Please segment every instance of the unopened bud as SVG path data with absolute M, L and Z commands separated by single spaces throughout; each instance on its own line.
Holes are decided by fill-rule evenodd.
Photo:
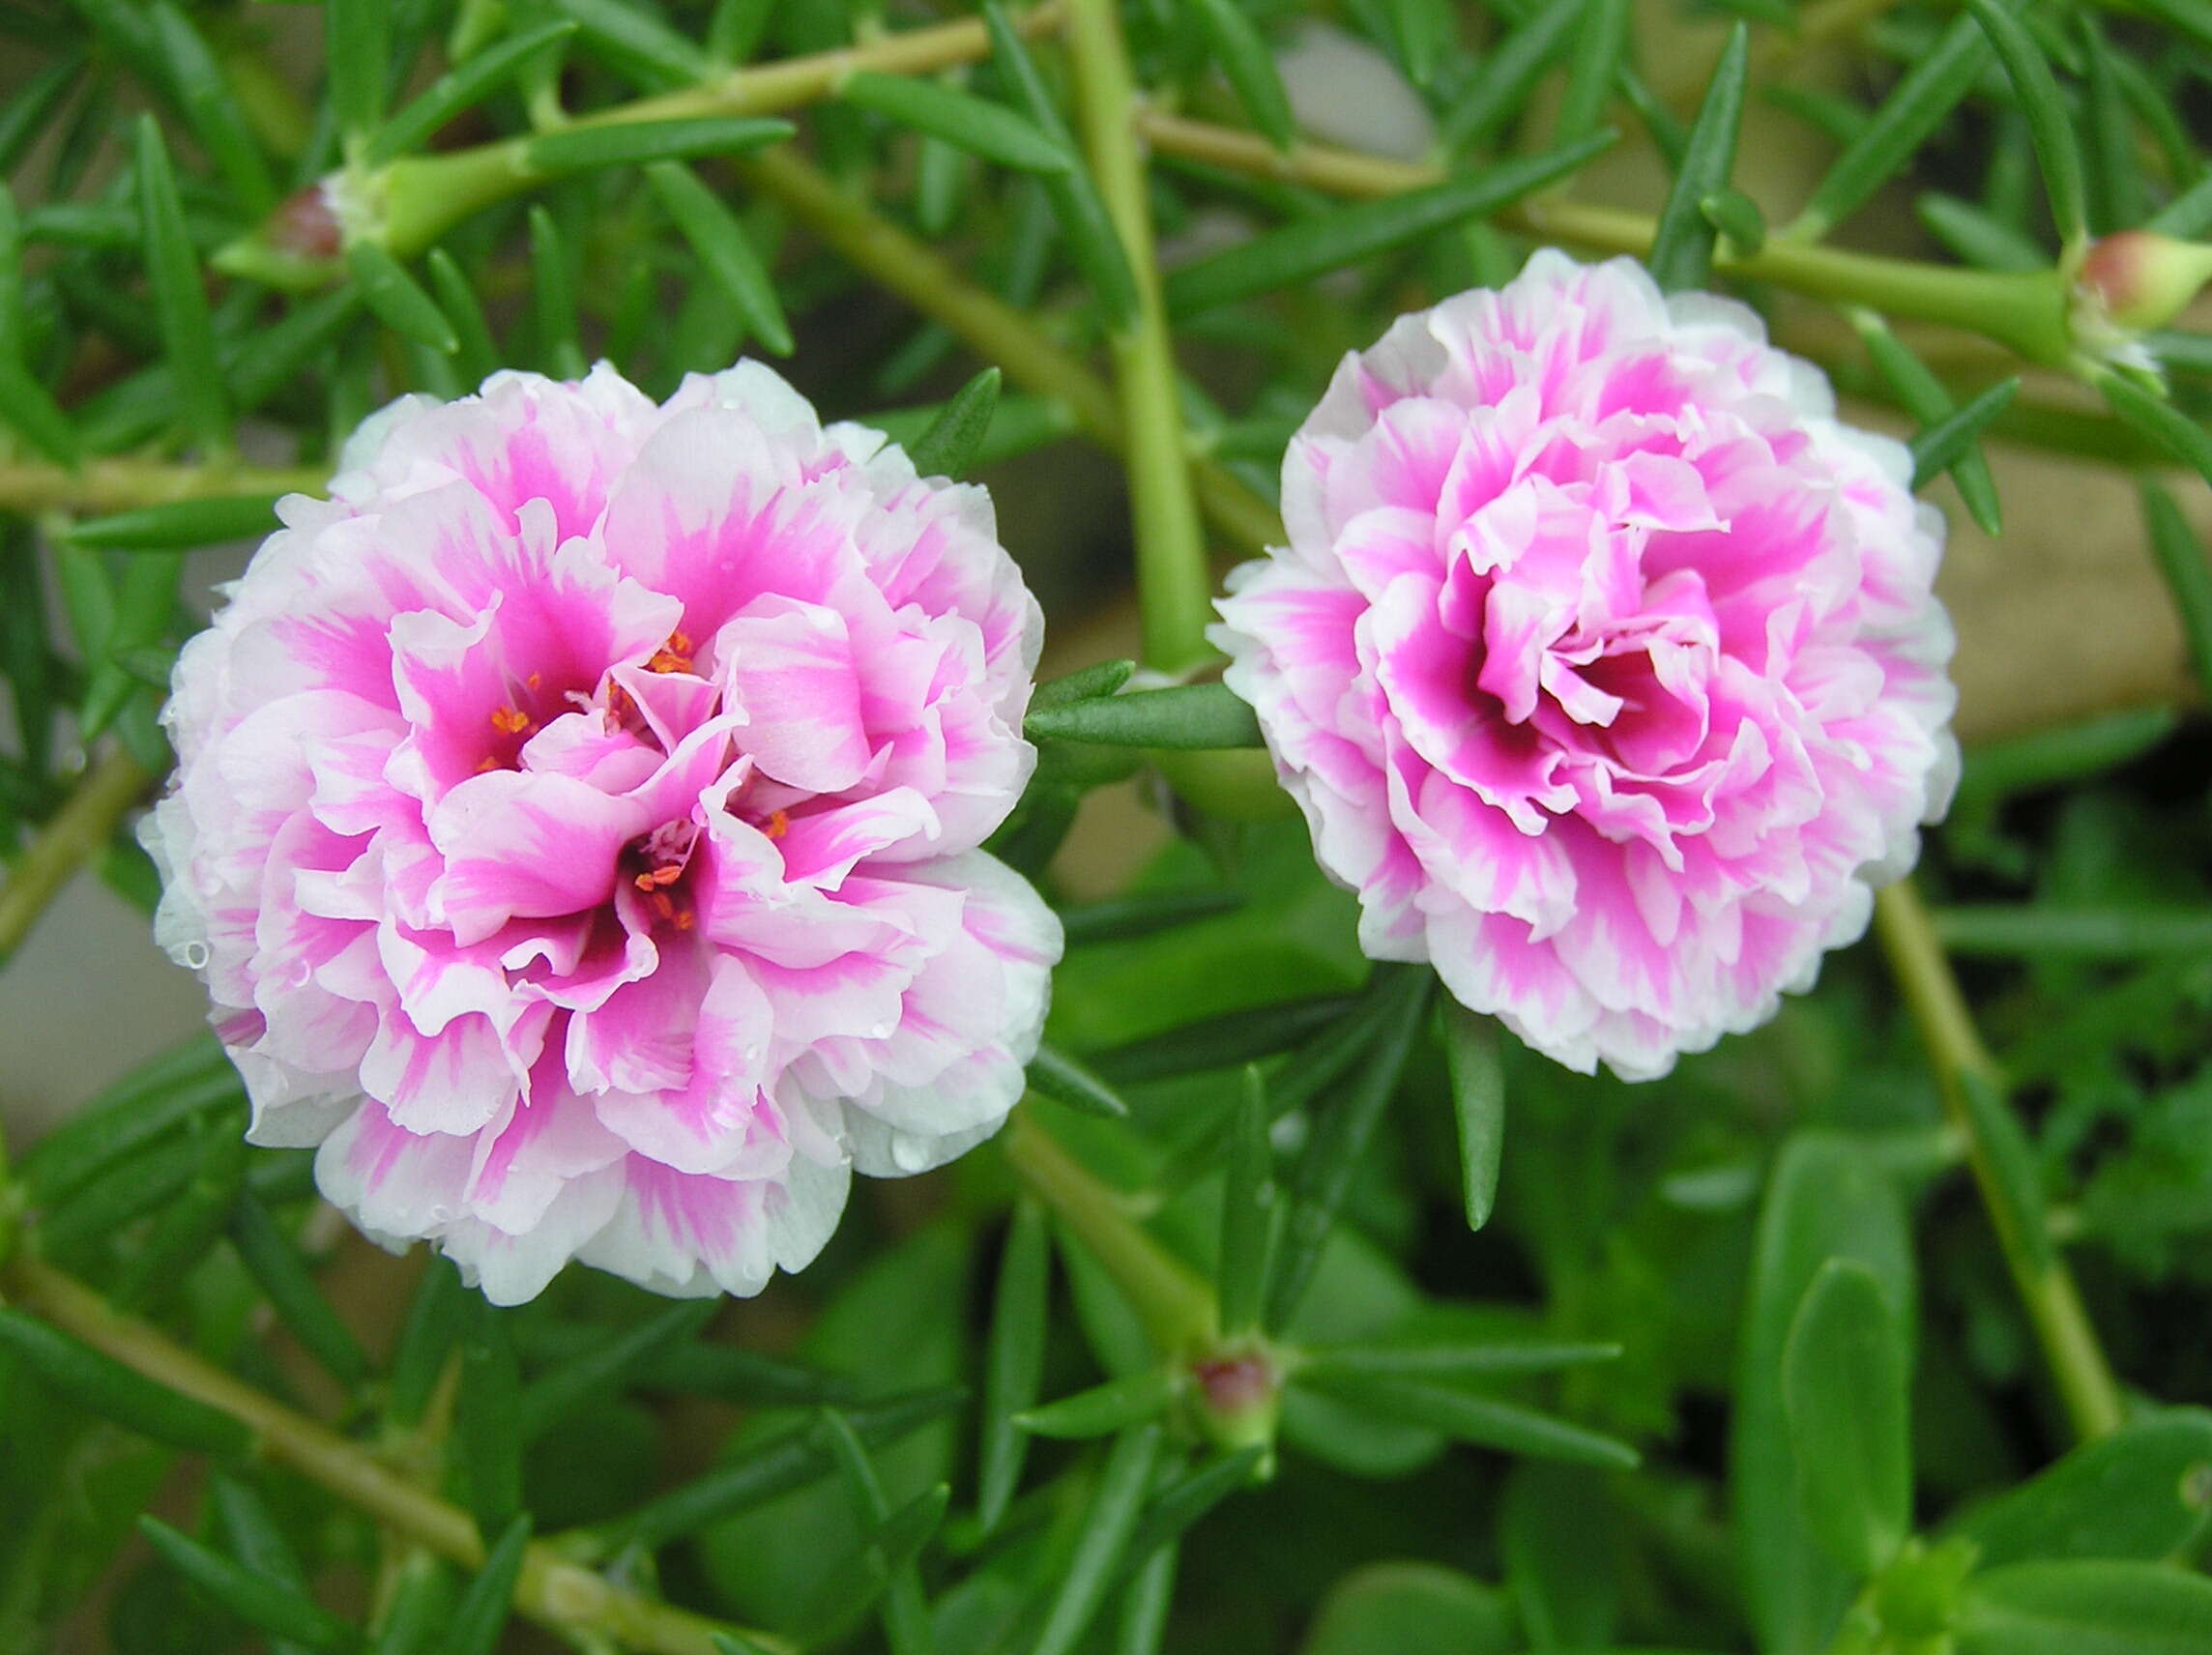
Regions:
M 2191 303 L 2212 275 L 2212 246 L 2178 241 L 2158 234 L 2140 230 L 2117 232 L 2090 246 L 2076 276 L 2078 305 L 2089 305 L 2110 327 L 2130 333 L 2165 327 Z
M 1245 1348 L 1210 1352 L 1193 1359 L 1190 1364 L 1197 1411 L 1207 1434 L 1224 1448 L 1235 1449 L 1257 1445 L 1272 1448 L 1280 1404 L 1282 1373 L 1273 1353 L 1261 1344 Z

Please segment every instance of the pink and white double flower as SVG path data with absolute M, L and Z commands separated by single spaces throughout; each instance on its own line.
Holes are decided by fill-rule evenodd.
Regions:
M 1872 886 L 1910 867 L 1920 823 L 1942 810 L 1955 773 L 1949 624 L 1932 591 L 1944 525 L 1911 495 L 1904 447 L 1840 423 L 1819 370 L 1770 347 L 1750 310 L 1706 295 L 1665 297 L 1633 262 L 1586 268 L 1546 250 L 1501 292 L 1471 292 L 1399 321 L 1373 350 L 1350 356 L 1288 451 L 1282 481 L 1290 545 L 1236 572 L 1212 637 L 1233 658 L 1226 682 L 1256 708 L 1281 779 L 1306 812 L 1320 862 L 1362 899 L 1361 943 L 1371 958 L 1432 961 L 1455 996 L 1566 1064 L 1644 1078 L 1772 1015 L 1782 991 L 1809 986 L 1823 950 L 1854 939 L 1868 922 Z
M 993 1133 L 1021 1093 L 1062 944 L 1058 922 L 1027 884 L 977 848 L 1017 800 L 1034 759 L 1020 734 L 1042 625 L 979 488 L 925 479 L 876 431 L 830 425 L 772 371 L 748 362 L 654 403 L 602 364 L 580 384 L 505 373 L 450 406 L 406 399 L 371 420 L 349 447 L 328 503 L 296 496 L 213 624 L 184 651 L 167 717 L 180 769 L 143 834 L 167 878 L 159 933 L 211 986 L 217 1029 L 249 1084 L 256 1143 L 315 1146 L 322 1190 L 382 1240 L 432 1239 L 499 1303 L 531 1298 L 572 1257 L 670 1293 L 748 1292 L 811 1260 L 837 1223 L 851 1170 L 891 1176 L 934 1166 Z

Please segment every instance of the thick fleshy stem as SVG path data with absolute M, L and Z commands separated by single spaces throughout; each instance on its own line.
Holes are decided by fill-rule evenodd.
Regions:
M 327 469 L 230 467 L 173 464 L 148 460 L 116 458 L 92 460 L 73 468 L 40 462 L 0 463 L 0 511 L 27 515 L 56 510 L 89 514 L 104 514 L 204 498 L 321 491 L 329 477 Z
M 104 848 L 126 813 L 144 796 L 154 779 L 127 753 L 119 749 L 106 754 L 88 769 L 58 811 L 33 837 L 5 885 L 0 883 L 0 969 L 4 967 L 45 910 L 85 861 Z
M 1908 880 L 1884 888 L 1877 897 L 1876 927 L 1894 975 L 1932 1060 L 1948 1118 L 1966 1145 L 1968 1162 L 2062 1403 L 2078 1436 L 2085 1440 L 2110 1434 L 2125 1421 L 2124 1401 L 2066 1263 L 2052 1250 L 2045 1260 L 2014 1230 L 1993 1147 L 1978 1127 L 1965 1089 L 1971 1081 L 2000 1085 L 1999 1067 L 1984 1044 L 1924 904 Z
M 2055 270 L 2017 273 L 1976 271 L 1769 240 L 1757 254 L 1719 248 L 1713 261 L 1716 273 L 1774 285 L 1833 303 L 1861 305 L 1889 316 L 1935 323 L 1979 334 L 2036 364 L 2071 370 L 2076 355 L 2069 321 L 2070 282 Z M 1279 153 L 1258 135 L 1149 109 L 1139 116 L 1139 131 L 1159 151 L 1248 173 L 1356 197 L 1385 196 L 1436 185 L 1446 176 L 1437 167 L 1304 142 Z M 1530 197 L 1500 210 L 1498 222 L 1532 237 L 1598 252 L 1642 255 L 1649 249 L 1657 225 L 1648 215 L 1549 197 Z
M 576 131 L 628 124 L 712 117 L 755 117 L 784 113 L 831 97 L 856 73 L 923 74 L 988 57 L 991 43 L 982 20 L 971 17 L 882 36 L 864 44 L 733 70 L 690 87 L 595 110 L 567 121 L 564 131 Z M 551 176 L 529 163 L 530 136 L 521 136 L 451 151 L 405 156 L 379 168 L 339 175 L 341 189 L 376 221 L 363 229 L 397 256 L 408 259 L 436 243 L 454 223 L 491 205 L 544 186 Z M 342 268 L 333 256 L 303 260 L 285 254 L 282 223 L 275 220 L 216 255 L 218 267 L 291 283 L 335 277 Z M 1015 27 L 1032 34 L 1047 32 L 1060 21 L 1055 0 L 1021 14 Z
M 238 1420 L 252 1432 L 257 1453 L 291 1469 L 389 1527 L 467 1569 L 481 1566 L 485 1552 L 474 1519 L 323 1425 L 294 1411 L 178 1346 L 148 1324 L 119 1313 L 90 1288 L 42 1263 L 25 1257 L 15 1261 L 5 1277 L 18 1304 L 138 1374 Z M 792 1646 L 762 1632 L 738 1629 L 626 1590 L 560 1556 L 549 1544 L 534 1542 L 527 1548 L 514 1597 L 516 1611 L 564 1637 L 615 1641 L 654 1655 L 717 1655 L 717 1634 L 781 1655 Z
M 1141 106 L 1114 0 L 1070 0 L 1065 39 L 1083 144 L 1106 209 L 1135 276 L 1136 313 L 1111 339 L 1122 415 L 1122 442 L 1134 532 L 1145 663 L 1159 672 L 1180 673 L 1208 656 L 1205 628 L 1211 614 L 1211 582 L 1186 452 L 1172 339 L 1161 297 L 1145 165 L 1133 124 Z
M 1022 1182 L 1095 1258 L 1138 1314 L 1156 1350 L 1171 1362 L 1200 1356 L 1219 1342 L 1218 1312 L 1212 1292 L 1138 1225 L 1124 1198 L 1092 1176 L 1024 1108 L 1015 1111 L 1000 1140 L 1004 1158 Z
M 946 327 L 1025 390 L 1057 397 L 1066 405 L 1086 434 L 1117 451 L 1123 447 L 1123 419 L 1113 388 L 1019 311 L 961 276 L 947 260 L 833 183 L 787 148 L 757 153 L 735 163 L 742 178 L 752 188 L 773 198 L 847 262 Z M 1202 509 L 1226 535 L 1251 550 L 1281 542 L 1282 527 L 1274 508 L 1217 464 L 1200 460 L 1189 468 Z

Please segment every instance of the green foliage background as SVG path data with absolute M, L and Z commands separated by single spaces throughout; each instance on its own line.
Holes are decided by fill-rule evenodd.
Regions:
M 1039 697 L 1039 778 L 997 848 L 1042 882 L 1086 793 L 1140 770 L 1179 837 L 1114 900 L 1065 907 L 1071 942 L 1033 1093 L 1003 1139 L 934 1177 L 861 1191 L 827 1256 L 745 1309 L 673 1305 L 580 1270 L 521 1310 L 490 1311 L 440 1263 L 364 1278 L 409 1296 L 386 1317 L 312 1189 L 306 1151 L 245 1151 L 240 1083 L 205 1037 L 137 1070 L 0 1173 L 0 1651 L 646 1649 L 1464 1655 L 1540 1649 L 1934 1655 L 2190 1655 L 2212 1646 L 2212 909 L 2203 728 L 2161 707 L 1980 748 L 1912 894 L 1771 1024 L 1641 1088 L 1571 1076 L 1441 1004 L 1425 973 L 1360 961 L 1351 915 L 1256 767 L 1250 719 L 1215 686 L 1122 695 L 1128 662 L 1066 679 Z M 1051 546 L 1007 527 L 1057 624 L 1081 621 L 1136 577 L 1147 666 L 1202 679 L 1208 560 L 1267 543 L 1280 451 L 1335 363 L 1403 310 L 1510 274 L 1536 243 L 1644 256 L 1665 282 L 1832 309 L 1848 327 L 1783 337 L 1919 426 L 1915 458 L 1992 531 L 2002 519 L 1983 432 L 2128 469 L 2206 467 L 2206 337 L 2102 315 L 2080 286 L 2089 238 L 2144 225 L 2183 239 L 2212 227 L 2202 119 L 2212 23 L 2202 0 L 1722 0 L 1738 28 L 1671 0 L 1355 0 L 1314 10 L 1397 65 L 1438 134 L 1419 162 L 1303 143 L 1273 57 L 1307 9 L 1232 0 L 1073 0 L 1023 15 L 852 0 L 332 0 L 327 8 L 143 0 L 0 0 L 0 661 L 14 731 L 0 753 L 0 962 L 80 868 L 150 907 L 154 879 L 125 822 L 169 762 L 155 718 L 176 648 L 203 619 L 181 597 L 182 552 L 263 533 L 277 492 L 320 486 L 347 431 L 400 391 L 453 396 L 501 364 L 572 374 L 599 356 L 655 394 L 747 349 L 773 353 L 829 417 L 864 417 L 1017 504 L 1082 477 L 1081 441 L 1121 456 L 1129 521 Z M 1774 226 L 1732 180 L 1745 107 L 1781 108 L 1834 159 L 1798 217 Z M 2212 571 L 2163 484 L 2144 480 L 2146 542 L 2212 683 Z M 1637 212 L 1583 200 L 1574 175 L 1608 145 L 1649 149 L 1669 182 Z M 1862 207 L 1912 203 L 1913 240 L 1851 249 Z M 1840 80 L 1797 76 L 1814 45 L 1848 54 Z

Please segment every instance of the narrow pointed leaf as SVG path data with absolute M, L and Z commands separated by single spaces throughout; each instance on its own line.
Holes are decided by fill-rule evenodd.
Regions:
M 244 1193 L 233 1209 L 230 1233 L 234 1247 L 282 1321 L 303 1349 L 345 1386 L 357 1386 L 368 1377 L 368 1361 L 357 1339 L 314 1280 L 313 1273 L 292 1241 L 257 1199 Z
M 441 1655 L 492 1655 L 509 1619 L 514 1589 L 524 1562 L 533 1524 L 526 1512 L 509 1519 L 454 1611 L 450 1626 L 440 1642 Z
M 2033 241 L 1979 207 L 1941 192 L 1929 192 L 1917 198 L 1916 213 L 1932 234 L 1967 263 L 1983 269 L 2016 273 L 2041 271 L 2051 262 Z
M 1043 1209 L 1031 1201 L 1017 1203 L 997 1278 L 986 1363 L 977 1503 L 978 1524 L 986 1536 L 997 1527 L 1011 1501 L 1028 1450 L 1029 1436 L 1014 1419 L 1033 1405 L 1041 1378 L 1048 1314 L 1049 1245 Z
M 1264 1082 L 1256 1066 L 1247 1066 L 1234 1123 L 1223 1201 L 1216 1282 L 1220 1325 L 1224 1340 L 1235 1342 L 1258 1331 L 1266 1304 L 1275 1208 L 1275 1192 Z
M 339 131 L 351 142 L 364 142 L 382 120 L 391 57 L 389 28 L 390 0 L 326 0 L 323 60 L 328 67 L 328 92 Z
M 297 1587 L 259 1575 L 150 1516 L 139 1516 L 136 1525 L 152 1546 L 172 1567 L 249 1625 L 316 1650 L 336 1650 L 352 1647 L 359 1640 L 352 1627 L 325 1611 Z
M 1058 740 L 1134 747 L 1186 750 L 1262 746 L 1259 721 L 1251 707 L 1221 682 L 1213 682 L 1090 699 L 1056 708 L 1033 710 L 1025 721 L 1025 733 L 1032 740 Z
M 411 1426 L 422 1420 L 452 1348 L 460 1335 L 469 1305 L 458 1274 L 451 1264 L 433 1259 L 416 1292 L 390 1366 L 386 1411 L 396 1425 Z
M 1429 1378 L 1515 1375 L 1613 1361 L 1622 1353 L 1618 1345 L 1528 1339 L 1472 1343 L 1378 1343 L 1370 1341 L 1301 1348 L 1297 1359 L 1298 1373 Z
M 1878 317 L 1861 311 L 1852 317 L 1874 363 L 1907 412 L 1925 426 L 1936 426 L 1956 411 L 1947 388 Z M 2001 529 L 2001 508 L 1992 472 L 1979 450 L 1970 445 L 1961 452 L 1952 467 L 1953 478 L 1969 511 L 1984 532 L 1994 536 Z
M 595 1553 L 602 1555 L 628 1544 L 653 1549 L 817 1480 L 830 1470 L 834 1461 L 816 1422 L 810 1421 L 754 1447 L 737 1459 L 590 1532 Z M 847 1417 L 863 1443 L 880 1448 L 960 1408 L 967 1393 L 951 1387 L 846 1408 Z
M 451 254 L 443 247 L 433 247 L 425 256 L 424 267 L 441 311 L 453 332 L 457 342 L 453 355 L 456 373 L 465 386 L 479 386 L 497 369 L 501 357 L 476 294 Z
M 1184 317 L 1264 292 L 1302 285 L 1321 276 L 1460 223 L 1481 218 L 1573 172 L 1610 146 L 1614 136 L 1608 131 L 1581 139 L 1540 156 L 1483 167 L 1451 182 L 1331 211 L 1288 225 L 1169 273 L 1162 288 L 1169 314 Z
M 18 1177 L 37 1203 L 49 1207 L 60 1204 L 111 1167 L 165 1134 L 243 1096 L 242 1084 L 219 1044 L 203 1033 L 138 1066 L 102 1091 L 35 1145 L 17 1167 Z
M 794 348 L 793 337 L 768 273 L 734 216 L 683 162 L 658 160 L 645 168 L 647 178 L 661 203 L 709 274 L 731 299 L 752 333 L 772 355 L 788 356 Z
M 2170 495 L 2159 483 L 2146 478 L 2141 484 L 2142 508 L 2151 549 L 2179 619 L 2198 683 L 2212 694 L 2212 561 Z
M 1094 1056 L 1091 1065 L 1112 1082 L 1124 1086 L 1180 1075 L 1221 1069 L 1283 1053 L 1310 1040 L 1326 1050 L 1316 1054 L 1331 1065 L 1321 1084 L 1333 1079 L 1365 1043 L 1372 1031 L 1346 1027 L 1358 1002 L 1333 995 L 1275 1003 L 1199 1020 Z M 1310 1081 L 1304 1064 L 1294 1063 L 1292 1070 L 1269 1095 L 1270 1108 L 1283 1113 L 1295 1105 L 1285 1098 Z
M 2099 376 L 2097 386 L 2120 420 L 2201 476 L 2212 479 L 2212 439 L 2202 425 L 2160 395 L 2142 388 L 2125 374 L 2110 370 Z
M 1031 702 L 1031 712 L 1041 711 L 1094 698 L 1116 695 L 1134 674 L 1136 662 L 1124 659 L 1105 662 L 1073 672 L 1039 685 Z
M 74 467 L 82 456 L 82 446 L 68 414 L 55 402 L 50 392 L 28 374 L 10 355 L 0 355 L 0 419 L 51 459 L 65 466 Z
M 773 16 L 777 0 L 717 0 L 705 36 L 709 55 L 718 64 L 728 66 L 742 65 L 751 60 Z
M 1074 947 L 1134 939 L 1233 914 L 1244 906 L 1244 897 L 1233 888 L 1220 887 L 1175 891 L 1146 892 L 1126 897 L 1107 899 L 1061 911 L 1061 916 L 1066 946 Z
M 1562 145 L 1589 135 L 1602 127 L 1628 46 L 1631 0 L 1591 0 L 1582 10 L 1582 23 L 1576 33 L 1568 80 L 1561 102 L 1554 140 Z
M 354 242 L 347 249 L 346 262 L 364 305 L 389 329 L 447 355 L 456 350 L 459 342 L 453 329 L 436 304 L 384 247 L 366 240 Z
M 923 435 L 907 450 L 917 473 L 924 477 L 941 476 L 956 479 L 964 475 L 987 435 L 998 404 L 1004 374 L 994 365 L 975 375 L 955 393 Z
M 1069 1655 L 1081 1642 L 1117 1574 L 1120 1562 L 1138 1520 L 1161 1437 L 1161 1428 L 1148 1423 L 1126 1432 L 1115 1441 L 1099 1473 L 1085 1516 L 1081 1536 L 1062 1579 L 1043 1627 L 1029 1655 Z
M 189 239 L 169 158 L 153 115 L 138 117 L 134 154 L 143 251 L 159 331 L 188 425 L 203 449 L 220 452 L 231 445 L 231 420 L 216 349 L 213 328 L 197 257 Z
M 1488 144 L 1520 111 L 1539 76 L 1564 52 L 1585 15 L 1585 0 L 1549 0 L 1483 55 L 1466 89 L 1444 114 L 1440 128 L 1443 143 L 1455 150 Z
M 1954 19 L 1931 49 L 1916 60 L 1818 185 L 1796 223 L 1803 229 L 1819 235 L 1844 220 L 1899 172 L 1972 89 L 1991 53 L 1985 35 L 1972 18 L 1962 15 Z
M 549 132 L 532 139 L 524 151 L 525 163 L 533 169 L 558 174 L 677 160 L 742 154 L 791 138 L 797 130 L 789 121 L 770 118 L 706 117 L 661 121 L 597 124 Z
M 1063 173 L 1040 175 L 1040 184 L 1061 225 L 1069 257 L 1086 280 L 1110 330 L 1121 330 L 1137 311 L 1136 285 L 1124 250 L 1089 169 L 1077 166 Z M 1072 146 L 1073 139 L 1022 35 L 1012 25 L 999 0 L 986 0 L 983 13 L 992 44 L 992 65 L 1017 103 L 1039 131 L 1063 146 Z
M 265 212 L 275 203 L 276 193 L 270 171 L 230 83 L 200 33 L 172 0 L 159 0 L 149 11 L 156 44 L 165 62 L 169 80 L 195 136 L 241 206 L 253 216 Z
M 587 367 L 582 349 L 580 316 L 564 239 L 551 215 L 541 203 L 533 203 L 528 213 L 532 272 L 533 313 L 538 353 L 544 365 L 560 378 L 581 378 Z
M 660 80 L 672 85 L 703 80 L 713 67 L 704 52 L 695 44 L 646 11 L 619 0 L 555 0 L 558 9 L 577 20 L 588 37 Z
M 1278 149 L 1288 149 L 1295 141 L 1296 131 L 1291 104 L 1267 44 L 1235 0 L 1186 0 L 1211 45 L 1215 59 L 1254 127 Z
M 177 1448 L 227 1455 L 242 1455 L 251 1443 L 251 1432 L 238 1420 L 140 1375 L 78 1340 L 15 1309 L 0 1306 L 0 1347 L 70 1402 L 136 1433 Z
M 1908 443 L 1914 465 L 1912 486 L 1916 491 L 1926 487 L 1973 449 L 1983 431 L 2009 407 L 2018 392 L 2021 383 L 2017 376 L 1994 384 L 1938 422 L 1924 427 Z
M 1443 1007 L 1444 1041 L 1460 1146 L 1465 1210 L 1470 1230 L 1479 1230 L 1487 1223 L 1495 1205 L 1504 1132 L 1504 1080 L 1496 1023 L 1454 1002 Z
M 1672 292 L 1706 287 L 1716 233 L 1702 212 L 1702 201 L 1730 188 L 1742 118 L 1749 51 L 1748 27 L 1740 20 L 1733 25 L 1713 73 L 1656 228 L 1646 263 L 1660 288 Z
M 1176 1400 L 1179 1390 L 1177 1375 L 1168 1368 L 1152 1368 L 1078 1392 L 1043 1407 L 1026 1409 L 1015 1416 L 1015 1423 L 1030 1435 L 1076 1439 L 1105 1436 L 1159 1415 Z
M 518 1414 L 520 1378 L 505 1317 L 481 1301 L 471 1307 L 471 1323 L 462 1341 L 456 1437 L 468 1481 L 469 1502 L 483 1534 L 504 1527 L 521 1508 L 521 1424 Z
M 1092 1069 L 1048 1044 L 1041 1044 L 1027 1067 L 1028 1084 L 1037 1092 L 1083 1113 L 1108 1118 L 1126 1118 L 1129 1105 Z
M 215 497 L 182 501 L 77 521 L 69 531 L 69 538 L 79 546 L 133 551 L 168 551 L 264 537 L 277 526 L 275 495 Z
M 717 1308 L 712 1303 L 685 1303 L 669 1308 L 618 1335 L 597 1340 L 575 1356 L 533 1379 L 521 1391 L 518 1403 L 519 1431 L 524 1444 L 535 1441 L 595 1397 L 615 1390 L 638 1369 L 669 1348 L 690 1341 L 703 1331 Z
M 1700 204 L 1701 213 L 1713 227 L 1730 242 L 1735 253 L 1742 256 L 1755 256 L 1764 246 L 1767 228 L 1763 215 L 1757 203 L 1740 190 L 1732 188 L 1704 198 Z
M 2062 240 L 2071 245 L 2086 234 L 2081 159 L 2069 111 L 2043 48 L 2018 16 L 1997 0 L 1967 0 L 1967 7 L 1998 55 L 2029 129 L 2044 180 L 2052 218 Z
M 933 81 L 861 71 L 843 82 L 839 95 L 847 102 L 1007 167 L 1042 174 L 1066 172 L 1074 165 L 1072 152 L 1038 130 L 1032 122 L 1004 106 Z
M 1535 1410 L 1455 1387 L 1400 1379 L 1321 1373 L 1296 1379 L 1368 1413 L 1436 1431 L 1461 1441 L 1509 1452 L 1602 1467 L 1633 1468 L 1642 1458 L 1630 1444 Z
M 558 18 L 522 31 L 473 55 L 451 69 L 380 127 L 366 145 L 365 161 L 378 166 L 417 148 L 456 116 L 485 99 L 513 76 L 538 54 L 575 33 L 579 25 L 571 18 Z
M 1266 1321 L 1270 1331 L 1287 1327 L 1310 1282 L 1349 1187 L 1400 1077 L 1425 1011 L 1434 976 L 1425 968 L 1407 970 L 1395 976 L 1389 1006 L 1359 1067 L 1347 1087 L 1319 1113 L 1291 1178 L 1269 1292 Z
M 848 1558 L 833 1566 L 824 1578 L 811 1602 L 797 1617 L 797 1638 L 802 1646 L 811 1647 L 836 1640 L 855 1629 L 891 1584 L 896 1574 L 913 1562 L 942 1524 L 949 1499 L 948 1486 L 940 1482 L 887 1518 Z
M 1214 1454 L 1163 1487 L 1152 1498 L 1132 1532 L 1123 1559 L 1124 1571 L 1139 1565 L 1156 1550 L 1175 1541 L 1232 1494 L 1252 1485 L 1271 1451 L 1266 1445 L 1254 1444 L 1237 1450 Z
M 2087 173 L 2090 186 L 2091 230 L 2102 234 L 2138 225 L 2145 213 L 2141 165 L 2137 157 L 2133 120 L 2119 83 L 2114 55 L 2102 30 L 2088 14 L 2075 13 L 2073 20 L 2081 40 L 2085 72 Z

